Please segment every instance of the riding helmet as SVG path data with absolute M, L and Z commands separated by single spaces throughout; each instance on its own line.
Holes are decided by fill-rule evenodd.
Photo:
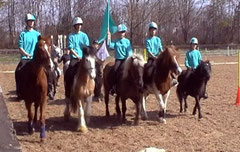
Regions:
M 75 17 L 73 23 L 73 25 L 79 24 L 83 24 L 83 20 L 79 17 Z

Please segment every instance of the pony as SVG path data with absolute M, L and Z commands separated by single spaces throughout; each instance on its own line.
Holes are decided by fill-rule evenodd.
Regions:
M 24 75 L 23 80 L 20 86 L 19 90 L 25 103 L 26 108 L 28 112 L 28 130 L 29 134 L 33 134 L 34 130 L 34 127 L 37 122 L 38 116 L 37 118 L 38 111 L 39 106 L 40 108 L 40 122 L 41 126 L 40 135 L 41 141 L 45 141 L 44 140 L 46 136 L 45 129 L 45 113 L 47 105 L 47 99 L 48 87 L 47 76 L 45 71 L 50 69 L 50 62 L 51 42 L 51 38 L 49 37 L 44 37 L 40 36 L 34 52 L 33 59 L 24 66 L 21 73 L 22 74 Z M 32 112 L 32 106 L 33 102 L 35 110 L 34 115 Z
M 70 114 L 70 107 L 73 112 L 77 112 L 78 110 L 78 122 L 77 131 L 83 132 L 87 132 L 88 131 L 86 123 L 89 123 L 90 119 L 89 117 L 91 113 L 91 105 L 93 93 L 95 85 L 94 78 L 96 77 L 95 60 L 94 52 L 92 47 L 83 47 L 83 52 L 84 56 L 76 66 L 77 71 L 74 75 L 73 81 L 71 78 L 72 78 L 71 74 L 73 74 L 70 70 L 72 69 L 68 68 L 64 77 L 65 87 L 65 99 L 66 105 L 64 113 L 64 116 L 65 120 L 69 120 Z M 86 122 L 85 120 L 86 117 Z
M 180 113 L 182 113 L 183 112 L 182 103 L 183 98 L 185 103 L 184 107 L 184 111 L 186 112 L 188 107 L 187 102 L 187 96 L 189 95 L 195 98 L 195 104 L 194 109 L 192 114 L 195 115 L 196 113 L 197 108 L 198 110 L 198 118 L 201 119 L 202 117 L 200 105 L 200 99 L 203 98 L 206 90 L 206 86 L 208 81 L 209 81 L 211 73 L 211 65 L 209 61 L 208 60 L 206 61 L 201 61 L 201 62 L 195 70 L 186 70 L 181 73 L 178 78 L 178 81 L 179 83 L 176 90 L 177 96 L 180 103 Z
M 103 95 L 101 91 L 103 84 L 103 67 L 104 61 L 101 60 L 96 57 L 96 75 L 95 82 L 94 97 L 93 95 L 94 100 L 98 101 L 99 102 L 103 100 Z
M 161 54 L 154 60 L 152 65 L 150 66 L 152 67 L 144 67 L 144 73 L 143 77 L 144 85 L 144 92 L 142 102 L 142 108 L 141 112 L 143 120 L 148 119 L 148 117 L 146 111 L 145 103 L 146 101 L 146 97 L 150 94 L 154 94 L 156 98 L 159 103 L 160 107 L 159 117 L 160 121 L 161 122 L 165 124 L 166 122 L 165 116 L 167 104 L 167 101 L 170 94 L 170 90 L 172 86 L 172 79 L 174 78 L 181 73 L 182 70 L 179 65 L 178 62 L 179 55 L 178 50 L 175 46 L 171 45 L 173 46 L 167 46 Z M 149 73 L 149 68 L 151 69 Z
M 58 85 L 59 79 L 61 75 L 61 71 L 59 67 L 58 61 L 62 56 L 63 51 L 58 47 L 53 44 L 52 43 L 51 50 L 51 62 L 52 66 L 51 70 L 47 72 L 48 82 L 48 93 L 49 99 L 53 100 L 56 93 L 56 89 Z
M 137 125 L 139 121 L 140 107 L 141 101 L 143 94 L 143 78 L 144 64 L 144 60 L 142 56 L 138 54 L 134 54 L 126 59 L 120 68 L 121 68 L 116 86 L 116 94 L 117 94 L 115 99 L 116 103 L 116 111 L 119 119 L 122 119 L 122 123 L 126 122 L 126 101 L 129 97 L 135 104 L 136 108 L 136 113 L 135 117 L 134 124 Z M 108 107 L 109 99 L 110 84 L 111 79 L 110 78 L 113 74 L 113 65 L 111 62 L 105 66 L 104 71 L 104 77 L 103 75 L 104 82 L 105 98 L 106 112 L 106 116 L 109 117 L 110 116 Z M 121 99 L 122 103 L 122 117 L 121 115 L 121 111 L 119 105 L 119 99 Z

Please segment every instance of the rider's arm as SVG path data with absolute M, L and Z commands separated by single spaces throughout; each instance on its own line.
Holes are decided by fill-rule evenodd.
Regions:
M 108 44 L 109 48 L 114 49 L 115 45 L 115 43 L 112 43 L 111 40 L 111 34 L 108 30 L 107 36 L 108 40 L 107 46 Z
M 72 49 L 71 50 L 70 49 L 71 53 L 79 59 L 81 59 L 77 53 Z
M 26 52 L 23 48 L 19 48 L 21 54 L 27 57 L 28 58 L 30 58 L 32 56 Z

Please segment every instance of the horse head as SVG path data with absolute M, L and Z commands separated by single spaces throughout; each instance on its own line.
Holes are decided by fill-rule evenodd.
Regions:
M 84 53 L 83 60 L 83 66 L 88 72 L 92 80 L 93 79 L 96 77 L 95 59 L 95 57 L 94 48 L 90 46 L 84 46 L 83 49 L 83 55 Z
M 180 67 L 178 62 L 179 54 L 179 49 L 172 45 L 173 46 L 167 46 L 163 52 L 161 54 L 157 60 L 158 61 L 158 65 L 164 66 L 170 70 L 170 72 L 174 77 L 179 75 L 182 71 L 181 67 Z
M 39 36 L 38 42 L 35 49 L 34 54 L 34 60 L 38 63 L 44 66 L 45 67 L 49 66 L 50 64 L 51 66 L 51 60 L 50 56 L 51 52 L 51 40 L 50 36 L 45 37 Z
M 144 65 L 144 60 L 141 54 L 135 54 L 130 57 L 124 62 L 123 71 L 123 79 L 128 78 L 135 84 L 140 91 L 143 91 L 143 81 Z
M 54 62 L 58 62 L 56 61 L 61 58 L 63 55 L 63 51 L 60 47 L 56 46 L 53 44 L 51 47 L 51 56 Z
M 203 77 L 201 78 L 206 78 L 208 81 L 210 79 L 211 71 L 211 65 L 209 60 L 205 61 L 201 61 L 197 68 L 196 69 L 196 73 L 197 75 Z

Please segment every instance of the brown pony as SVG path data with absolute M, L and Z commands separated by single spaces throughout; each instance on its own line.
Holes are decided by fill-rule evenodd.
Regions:
M 77 131 L 86 132 L 87 132 L 88 128 L 87 130 L 86 122 L 88 123 L 89 122 L 89 118 L 91 111 L 91 105 L 93 93 L 95 85 L 94 78 L 96 77 L 95 60 L 94 52 L 92 47 L 85 47 L 84 46 L 83 51 L 84 56 L 83 57 L 80 61 L 77 66 L 77 72 L 74 76 L 74 80 L 71 80 L 71 76 L 68 75 L 72 73 L 68 73 L 69 69 L 66 72 L 64 80 L 65 82 L 65 86 L 66 106 L 64 114 L 65 119 L 68 120 L 70 116 L 70 108 L 69 103 L 71 106 L 71 108 L 73 112 L 79 111 L 78 112 L 78 118 L 79 118 L 78 122 Z M 86 121 L 85 120 L 86 117 Z
M 180 68 L 178 63 L 177 60 L 179 56 L 178 51 L 174 46 L 169 46 L 165 48 L 165 49 L 158 57 L 154 62 L 152 66 L 152 71 L 149 73 L 148 69 L 145 66 L 143 79 L 144 81 L 144 96 L 142 102 L 142 113 L 143 119 L 147 119 L 148 117 L 146 112 L 145 103 L 146 98 L 149 94 L 153 94 L 157 97 L 156 98 L 159 103 L 160 107 L 159 117 L 161 122 L 166 123 L 165 117 L 167 102 L 167 100 L 170 94 L 170 90 L 172 86 L 172 77 L 181 73 L 182 69 Z
M 50 68 L 50 54 L 51 38 L 49 37 L 44 38 L 40 36 L 34 52 L 33 58 L 30 62 L 26 64 L 22 70 L 21 75 L 22 73 L 24 75 L 23 79 L 23 83 L 21 85 L 20 90 L 19 90 L 25 103 L 26 108 L 28 112 L 28 130 L 31 135 L 34 131 L 34 126 L 37 122 L 37 114 L 39 106 L 40 108 L 40 122 L 41 126 L 40 137 L 42 142 L 45 138 L 46 137 L 45 128 L 45 112 L 47 104 L 47 96 L 48 86 L 47 82 L 46 69 Z M 34 103 L 35 111 L 33 116 L 32 109 L 32 104 Z
M 118 117 L 119 118 L 121 118 L 121 113 L 119 105 L 119 100 L 121 97 L 122 105 L 122 122 L 125 123 L 126 121 L 126 100 L 129 98 L 135 103 L 136 107 L 136 115 L 134 123 L 137 125 L 139 121 L 139 117 L 141 100 L 143 95 L 143 79 L 144 61 L 143 57 L 140 55 L 135 54 L 132 56 L 127 58 L 125 62 L 123 63 L 122 70 L 118 71 L 120 72 L 119 74 L 118 81 L 116 85 L 116 93 L 117 95 L 115 99 L 116 103 L 116 109 Z M 104 70 L 104 82 L 105 98 L 106 112 L 106 116 L 110 116 L 108 107 L 109 99 L 110 84 L 111 78 L 108 78 L 113 74 L 111 74 L 113 67 L 113 63 L 108 63 L 110 64 L 107 64 Z

